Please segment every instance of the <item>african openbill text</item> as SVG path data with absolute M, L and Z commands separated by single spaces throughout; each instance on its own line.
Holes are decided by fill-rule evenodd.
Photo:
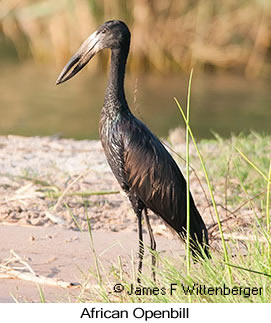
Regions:
M 186 235 L 186 182 L 177 164 L 156 136 L 139 120 L 131 113 L 125 97 L 124 88 L 125 67 L 130 45 L 130 31 L 124 22 L 116 20 L 104 22 L 99 29 L 89 36 L 63 69 L 56 82 L 58 84 L 65 82 L 79 72 L 95 54 L 106 48 L 111 50 L 111 68 L 99 125 L 100 138 L 108 162 L 118 182 L 129 198 L 138 221 L 139 247 L 138 281 L 140 281 L 144 251 L 142 229 L 142 211 L 145 218 L 150 238 L 151 250 L 156 251 L 156 244 L 147 211 L 149 209 L 162 218 L 168 226 L 175 230 L 183 240 Z M 191 248 L 193 256 L 209 256 L 208 247 L 208 232 L 190 193 L 190 226 Z M 152 265 L 153 277 L 155 281 L 155 256 L 152 252 Z

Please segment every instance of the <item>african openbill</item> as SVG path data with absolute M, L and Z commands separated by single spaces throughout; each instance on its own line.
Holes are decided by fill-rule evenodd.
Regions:
M 184 239 L 186 228 L 186 182 L 180 170 L 174 160 L 156 136 L 139 120 L 131 113 L 126 100 L 124 90 L 124 81 L 125 69 L 130 43 L 130 32 L 125 23 L 117 20 L 112 20 L 101 25 L 98 30 L 89 36 L 63 69 L 57 80 L 57 84 L 63 83 L 79 72 L 95 54 L 106 48 L 111 49 L 111 65 L 108 84 L 106 89 L 99 127 L 100 136 L 107 160 L 118 182 L 129 198 L 138 221 L 139 247 L 138 281 L 140 282 L 140 276 L 142 269 L 142 263 L 144 251 L 142 229 L 142 211 L 145 217 L 149 233 L 152 251 L 156 250 L 156 244 L 148 216 L 147 211 L 149 209 L 159 216 Z M 203 256 L 204 252 L 208 257 L 208 232 L 190 193 L 191 217 L 190 225 L 191 245 L 192 253 Z M 155 280 L 155 257 L 152 253 L 153 276 Z

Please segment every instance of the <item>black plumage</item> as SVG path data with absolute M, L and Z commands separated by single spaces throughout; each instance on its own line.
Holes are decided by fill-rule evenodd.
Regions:
M 65 66 L 58 79 L 57 84 L 64 82 L 80 71 L 95 54 L 105 48 L 109 48 L 111 52 L 111 68 L 99 125 L 100 136 L 107 160 L 115 176 L 123 190 L 127 193 L 138 219 L 139 243 L 139 255 L 140 259 L 138 269 L 140 274 L 142 269 L 142 260 L 144 251 L 142 229 L 142 211 L 144 213 L 151 241 L 151 249 L 156 250 L 156 244 L 149 221 L 147 210 L 151 210 L 163 219 L 165 223 L 177 232 L 181 238 L 185 238 L 186 226 L 186 182 L 176 163 L 157 137 L 139 120 L 131 113 L 126 100 L 124 90 L 124 81 L 125 69 L 130 43 L 130 31 L 124 22 L 113 20 L 105 23 L 84 42 L 78 51 Z M 190 209 L 191 219 L 190 224 L 191 248 L 194 255 L 209 256 L 208 247 L 208 232 L 190 193 Z M 155 276 L 154 268 L 155 260 L 154 254 L 152 258 L 154 280 Z

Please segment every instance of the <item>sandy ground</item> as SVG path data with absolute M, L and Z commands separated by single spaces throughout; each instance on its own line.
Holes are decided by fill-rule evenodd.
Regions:
M 101 257 L 108 266 L 120 256 L 128 259 L 133 251 L 136 256 L 137 249 L 136 218 L 125 195 L 119 193 L 120 188 L 106 162 L 101 145 L 99 141 L 77 141 L 52 137 L 38 138 L 29 138 L 13 136 L 0 137 L 0 265 L 8 257 L 12 248 L 22 259 L 28 262 L 36 273 L 40 275 L 76 282 L 80 282 L 80 269 L 85 273 L 93 262 L 93 258 L 89 245 L 89 236 L 87 230 L 87 215 L 90 220 L 95 246 L 99 254 L 104 252 Z M 35 284 L 16 279 L 0 279 L 0 302 L 12 302 L 11 293 L 19 300 L 32 301 L 39 301 L 38 291 Z M 158 245 L 158 250 L 162 251 L 182 253 L 179 243 L 158 217 L 150 213 L 151 221 Z M 212 221 L 206 207 L 206 201 L 196 179 L 191 175 L 191 187 L 194 197 L 207 225 L 211 225 Z M 66 300 L 74 292 L 46 286 L 45 293 L 47 300 L 52 301 Z
M 89 269 L 94 267 L 94 257 L 90 247 L 90 241 L 88 232 L 81 232 L 64 229 L 56 226 L 50 227 L 26 227 L 15 225 L 2 225 L 0 228 L 1 232 L 0 239 L 0 259 L 4 259 L 9 257 L 11 249 L 15 251 L 24 261 L 26 261 L 37 274 L 52 278 L 59 279 L 68 282 L 78 283 L 82 282 Z M 113 263 L 117 264 L 118 256 L 121 256 L 124 267 L 129 265 L 132 259 L 136 259 L 137 243 L 137 236 L 136 232 L 107 232 L 97 231 L 93 233 L 94 246 L 99 260 L 105 268 L 109 268 Z M 0 302 L 12 302 L 12 294 L 18 301 L 28 302 L 39 301 L 39 292 L 37 287 L 34 283 L 16 279 L 0 279 Z M 67 302 L 74 299 L 78 293 L 78 288 L 65 289 L 60 287 L 51 287 L 45 284 L 42 288 L 47 302 Z M 170 255 L 182 254 L 182 250 L 180 247 L 180 241 L 158 237 L 157 242 L 160 254 L 166 253 Z

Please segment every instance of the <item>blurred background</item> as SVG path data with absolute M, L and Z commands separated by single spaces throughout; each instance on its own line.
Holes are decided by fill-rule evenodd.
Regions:
M 211 138 L 215 132 L 222 136 L 253 130 L 267 133 L 271 133 L 271 0 L 167 0 L 19 0 L 0 0 L 0 134 L 37 135 L 51 135 L 60 134 L 65 137 L 98 139 L 98 122 L 106 84 L 109 56 L 107 51 L 101 53 L 91 61 L 86 69 L 69 82 L 56 87 L 55 81 L 62 68 L 84 40 L 106 20 L 120 19 L 126 22 L 132 32 L 132 41 L 126 76 L 126 92 L 132 111 L 141 119 L 159 136 L 167 136 L 169 130 L 184 124 L 172 97 L 177 97 L 184 108 L 190 69 L 194 67 L 192 90 L 191 123 L 197 138 Z

